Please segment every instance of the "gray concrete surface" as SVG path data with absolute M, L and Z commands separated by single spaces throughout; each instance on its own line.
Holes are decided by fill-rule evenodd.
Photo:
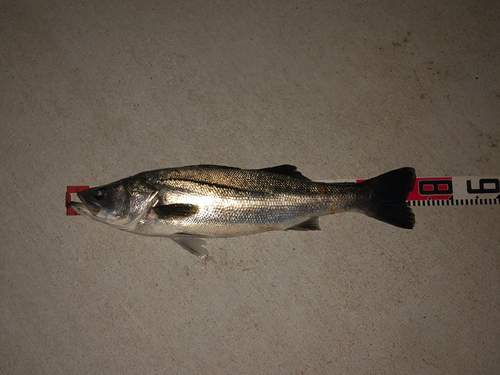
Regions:
M 66 185 L 101 184 L 149 169 L 206 163 L 255 168 L 291 163 L 311 179 L 367 178 L 400 166 L 415 166 L 418 176 L 499 175 L 500 115 L 500 11 L 498 1 L 424 1 L 289 1 L 208 2 L 196 1 L 3 1 L 0 5 L 0 155 L 0 293 L 1 312 L 0 373 L 6 374 L 498 374 L 500 370 L 500 211 L 498 206 L 476 207 L 415 208 L 417 223 L 413 231 L 400 230 L 357 214 L 340 214 L 321 219 L 322 232 L 284 232 L 209 241 L 211 258 L 205 264 L 167 239 L 134 236 L 80 217 L 65 217 L 64 196 Z

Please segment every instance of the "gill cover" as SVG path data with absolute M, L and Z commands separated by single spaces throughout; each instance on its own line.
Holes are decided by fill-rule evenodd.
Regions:
M 91 188 L 78 193 L 78 196 L 83 203 L 86 209 L 78 205 L 74 205 L 78 212 L 86 216 L 105 223 L 123 230 L 130 230 L 147 214 L 151 207 L 157 203 L 158 191 L 139 180 L 124 179 L 110 184 Z

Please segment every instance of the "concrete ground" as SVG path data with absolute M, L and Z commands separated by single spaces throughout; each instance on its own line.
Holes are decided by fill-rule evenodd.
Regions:
M 246 237 L 209 240 L 210 259 L 203 263 L 170 240 L 131 235 L 81 217 L 65 216 L 65 186 L 104 184 L 145 170 L 204 163 L 256 168 L 290 163 L 311 179 L 367 178 L 401 166 L 415 166 L 418 176 L 500 176 L 500 5 L 494 1 L 238 1 L 3 1 L 0 5 L 0 206 L 0 374 L 498 374 L 500 370 L 500 206 L 415 207 L 416 227 L 411 231 L 395 228 L 358 214 L 339 214 L 321 219 L 321 232 L 278 232 Z

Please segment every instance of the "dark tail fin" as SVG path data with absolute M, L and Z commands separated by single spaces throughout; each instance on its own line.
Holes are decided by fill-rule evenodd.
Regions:
M 406 200 L 409 194 L 413 190 L 415 183 L 415 169 L 407 167 L 388 172 L 379 176 L 363 182 L 366 186 L 370 193 L 370 202 L 366 215 L 401 228 L 412 229 L 415 223 L 414 215 L 410 207 L 407 207 Z

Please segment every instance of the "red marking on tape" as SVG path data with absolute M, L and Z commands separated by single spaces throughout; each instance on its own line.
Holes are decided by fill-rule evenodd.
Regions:
M 409 201 L 436 200 L 449 200 L 453 193 L 452 177 L 439 177 L 437 178 L 417 178 L 415 184 L 415 188 L 409 195 L 407 199 Z
M 77 193 L 88 189 L 90 187 L 88 186 L 67 186 L 66 197 L 66 214 L 72 216 L 79 215 L 78 213 L 69 207 L 69 203 L 71 202 L 71 194 L 73 193 Z

